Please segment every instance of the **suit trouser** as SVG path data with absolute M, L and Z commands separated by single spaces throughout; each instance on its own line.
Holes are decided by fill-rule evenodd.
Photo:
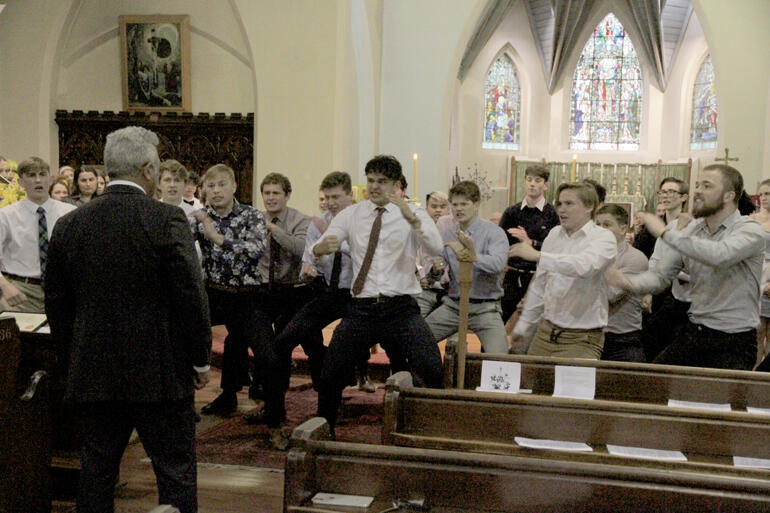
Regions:
M 248 381 L 248 348 L 252 349 L 255 360 L 266 361 L 266 344 L 272 343 L 273 333 L 264 315 L 258 308 L 259 295 L 256 287 L 251 291 L 235 292 L 224 291 L 207 286 L 212 325 L 224 324 L 229 332 L 224 342 L 221 388 L 228 392 L 238 392 Z
M 519 303 L 525 295 L 530 282 L 534 276 L 534 272 L 509 269 L 505 274 L 503 281 L 504 294 L 501 301 L 503 323 L 507 322 L 516 310 Z
M 83 431 L 82 462 L 78 490 L 77 513 L 110 513 L 114 511 L 114 492 L 118 477 L 121 458 L 129 440 L 132 430 L 136 428 L 143 446 L 152 462 L 159 493 L 159 504 L 169 504 L 176 507 L 183 513 L 197 513 L 197 484 L 195 442 L 195 420 L 193 396 L 180 400 L 151 403 L 130 403 L 119 401 L 101 402 L 78 405 L 78 413 Z
M 345 315 L 351 299 L 349 289 L 339 289 L 335 291 L 326 289 L 302 307 L 274 340 L 270 362 L 266 373 L 264 385 L 266 398 L 265 411 L 272 419 L 279 420 L 285 415 L 285 395 L 289 385 L 291 372 L 291 358 L 293 350 L 297 345 L 301 345 L 309 360 L 310 370 L 314 386 L 318 388 L 326 348 L 323 343 L 323 338 L 316 337 L 324 327 Z M 368 360 L 368 349 L 360 356 Z
M 369 300 L 352 299 L 348 315 L 344 316 L 335 331 L 326 355 L 319 385 L 318 415 L 327 419 L 332 431 L 336 422 L 343 389 L 351 381 L 356 363 L 362 349 L 368 349 L 376 343 L 380 343 L 392 361 L 400 361 L 404 358 L 416 384 L 437 388 L 442 386 L 443 370 L 440 352 L 430 329 L 420 315 L 419 307 L 411 295 Z
M 756 362 L 757 344 L 756 328 L 738 333 L 727 333 L 688 321 L 682 330 L 679 338 L 665 349 L 655 358 L 654 363 L 686 366 L 743 370 L 752 370 Z
M 298 311 L 311 300 L 318 289 L 316 285 L 308 285 L 296 287 L 290 284 L 263 284 L 260 288 L 257 307 L 260 314 L 256 318 L 258 336 L 265 340 L 261 345 L 265 348 L 265 358 L 254 358 L 251 372 L 254 385 L 264 387 L 267 374 L 267 365 L 270 360 L 270 348 L 274 348 L 274 340 L 276 336 L 280 335 Z M 323 346 L 323 337 L 321 329 L 306 333 L 310 338 L 303 345 L 309 347 Z

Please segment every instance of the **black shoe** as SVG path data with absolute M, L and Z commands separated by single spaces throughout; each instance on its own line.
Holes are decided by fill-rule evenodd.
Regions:
M 207 415 L 229 416 L 237 410 L 237 396 L 233 393 L 224 392 L 210 403 L 201 408 L 201 413 Z
M 286 421 L 285 413 L 282 415 L 273 415 L 268 413 L 263 409 L 260 411 L 248 414 L 243 417 L 247 424 L 252 425 L 266 425 L 271 428 L 279 427 L 281 423 Z
M 262 385 L 253 382 L 249 387 L 248 394 L 249 398 L 255 401 L 260 400 L 264 400 L 264 395 L 265 397 L 264 391 Z

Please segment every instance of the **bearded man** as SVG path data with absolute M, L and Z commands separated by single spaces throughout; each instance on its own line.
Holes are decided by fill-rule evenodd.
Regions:
M 679 338 L 660 353 L 654 362 L 664 364 L 751 370 L 756 362 L 756 328 L 759 323 L 759 299 L 764 247 L 763 230 L 759 223 L 741 214 L 736 208 L 743 189 L 743 178 L 735 168 L 721 164 L 705 166 L 696 183 L 693 207 L 694 222 L 688 214 L 681 214 L 676 227 L 668 227 L 654 214 L 644 213 L 639 216 L 651 234 L 665 243 L 666 250 L 659 263 L 645 273 L 627 277 L 612 267 L 608 272 L 608 283 L 630 291 L 643 293 L 663 291 L 684 267 L 689 270 L 692 302 L 688 312 L 689 321 Z

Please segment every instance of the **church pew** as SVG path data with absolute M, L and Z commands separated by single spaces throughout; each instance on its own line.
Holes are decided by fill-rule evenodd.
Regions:
M 20 371 L 21 345 L 18 327 L 14 319 L 0 319 L 0 512 L 45 513 L 51 510 L 51 487 L 50 464 L 51 458 L 49 400 L 49 384 L 46 371 L 37 371 L 31 374 Z
M 554 387 L 554 366 L 561 365 L 596 368 L 596 399 L 661 404 L 667 404 L 668 399 L 721 404 L 731 404 L 733 409 L 745 410 L 747 406 L 770 409 L 770 373 L 747 371 L 622 362 L 515 355 L 468 353 L 466 357 L 464 388 L 473 390 L 480 384 L 482 361 L 518 362 L 522 365 L 521 389 L 529 389 L 536 395 L 551 395 Z M 444 357 L 444 388 L 455 388 L 457 371 L 456 349 L 448 347 Z
M 585 443 L 594 448 L 594 453 L 571 453 L 566 457 L 588 461 L 618 461 L 616 456 L 607 454 L 606 444 L 683 452 L 689 461 L 719 472 L 732 472 L 732 456 L 770 459 L 770 416 L 749 414 L 745 412 L 725 412 L 701 409 L 679 408 L 651 404 L 566 398 L 521 394 L 509 394 L 449 389 L 439 390 L 413 387 L 410 373 L 400 371 L 386 382 L 382 437 L 383 444 L 507 454 L 519 454 L 532 452 L 515 444 L 514 437 L 520 437 Z M 555 457 L 551 451 L 537 450 L 549 457 Z M 766 478 L 770 476 L 767 471 L 759 470 Z
M 563 460 L 550 460 L 530 456 L 483 454 L 443 450 L 337 442 L 331 440 L 325 419 L 316 417 L 297 427 L 293 432 L 285 470 L 284 513 L 322 513 L 332 511 L 351 511 L 350 508 L 314 505 L 311 498 L 318 492 L 369 496 L 375 499 L 368 508 L 355 508 L 362 513 L 375 513 L 387 509 L 395 499 L 425 501 L 435 513 L 514 511 L 522 513 L 599 512 L 632 511 L 637 512 L 724 512 L 757 511 L 770 508 L 770 481 L 748 472 L 727 476 L 684 471 L 673 468 L 665 471 L 637 466 L 621 466 Z

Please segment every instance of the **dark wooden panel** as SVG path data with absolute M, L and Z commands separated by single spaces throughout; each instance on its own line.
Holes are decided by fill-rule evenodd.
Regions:
M 223 113 L 217 113 L 212 116 L 206 113 L 165 113 L 123 112 L 71 111 L 57 110 L 55 120 L 59 128 L 59 165 L 103 164 L 103 153 L 106 137 L 110 132 L 126 126 L 141 126 L 153 131 L 158 135 L 160 142 L 158 150 L 161 160 L 173 158 L 179 161 L 190 170 L 201 174 L 212 165 L 223 162 L 233 168 L 238 182 L 237 199 L 243 203 L 251 204 L 252 199 L 254 145 L 254 113 L 244 115 L 237 113 L 227 116 Z

